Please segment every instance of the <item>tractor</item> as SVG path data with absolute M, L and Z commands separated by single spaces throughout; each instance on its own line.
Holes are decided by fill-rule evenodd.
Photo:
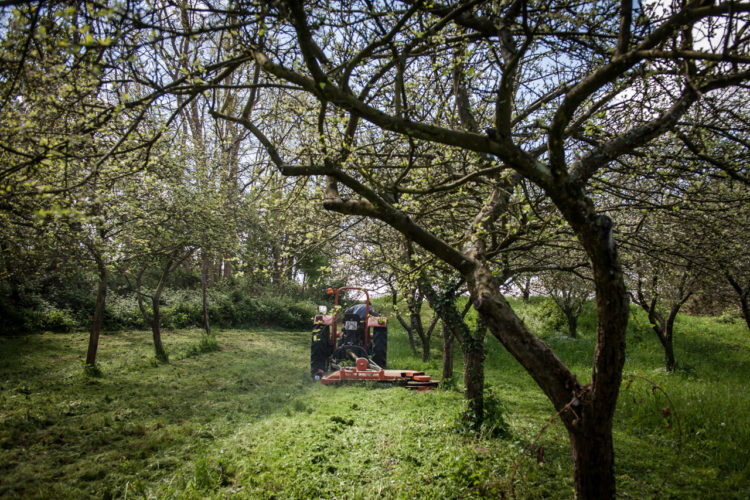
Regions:
M 387 370 L 387 318 L 380 316 L 371 308 L 369 293 L 365 288 L 345 286 L 337 289 L 328 288 L 327 293 L 334 296 L 334 308 L 329 315 L 326 306 L 319 306 L 319 313 L 315 316 L 311 342 L 311 374 L 313 379 L 327 385 L 350 381 L 368 381 L 393 383 L 420 390 L 429 389 L 438 384 L 422 372 L 410 370 Z M 341 316 L 339 301 L 340 293 L 346 290 L 358 290 L 364 293 L 366 299 L 364 304 L 357 304 L 346 309 Z

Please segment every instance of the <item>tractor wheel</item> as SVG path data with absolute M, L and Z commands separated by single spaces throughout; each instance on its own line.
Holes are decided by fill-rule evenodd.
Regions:
M 312 333 L 311 344 L 311 377 L 322 376 L 328 370 L 329 360 L 332 350 L 332 346 L 329 342 L 329 326 L 317 325 Z
M 387 366 L 387 328 L 383 327 L 374 327 L 372 346 L 372 360 L 384 370 Z

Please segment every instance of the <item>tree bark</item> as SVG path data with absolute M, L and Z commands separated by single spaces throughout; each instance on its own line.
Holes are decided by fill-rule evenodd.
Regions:
M 741 285 L 734 277 L 727 273 L 726 277 L 730 284 L 737 294 L 740 303 L 741 311 L 743 317 L 749 330 L 750 330 L 750 306 L 749 302 L 750 294 L 750 285 L 744 288 Z
M 416 331 L 420 339 L 422 354 L 422 361 L 428 361 L 430 357 L 430 334 L 424 331 L 423 323 L 422 323 L 420 311 L 421 307 L 414 307 L 410 314 L 410 320 L 413 330 Z
M 674 372 L 676 365 L 673 343 L 674 326 L 676 318 L 681 308 L 694 292 L 685 290 L 687 281 L 688 281 L 687 274 L 683 274 L 676 299 L 671 305 L 669 313 L 666 319 L 663 316 L 657 309 L 658 301 L 658 292 L 657 288 L 658 280 L 658 276 L 654 275 L 652 282 L 652 298 L 649 302 L 643 292 L 642 281 L 639 280 L 638 284 L 637 293 L 634 298 L 635 302 L 647 313 L 649 321 L 661 344 L 664 351 L 665 367 L 668 372 Z
M 202 315 L 204 331 L 206 335 L 210 335 L 211 333 L 208 309 L 207 283 L 208 265 L 208 256 L 203 249 L 201 253 L 202 260 L 201 271 L 202 306 Z
M 228 254 L 224 256 L 224 260 L 223 277 L 224 281 L 231 281 L 233 274 L 233 268 L 231 260 L 231 255 Z
M 86 367 L 92 367 L 96 366 L 96 358 L 106 302 L 107 282 L 107 271 L 101 256 L 96 256 L 97 265 L 99 277 L 96 299 L 87 352 L 86 359 Z
M 471 274 L 465 276 L 476 308 L 491 331 L 528 372 L 554 405 L 571 438 L 576 491 L 580 499 L 602 499 L 615 497 L 614 456 L 611 433 L 613 417 L 620 387 L 625 354 L 625 338 L 629 309 L 623 273 L 610 232 L 611 224 L 597 216 L 589 203 L 590 212 L 584 218 L 578 211 L 581 200 L 588 201 L 584 196 L 576 197 L 576 202 L 567 199 L 568 193 L 555 193 L 559 196 L 555 201 L 577 234 L 591 261 L 596 291 L 597 321 L 597 339 L 591 385 L 581 386 L 576 377 L 555 355 L 546 344 L 530 332 L 502 296 L 489 268 L 478 262 Z
M 484 373 L 483 369 L 484 355 L 484 338 L 486 334 L 486 323 L 480 321 L 480 325 L 474 333 L 470 332 L 464 321 L 464 317 L 471 305 L 471 300 L 462 314 L 457 310 L 455 298 L 455 290 L 450 287 L 438 294 L 432 288 L 426 277 L 422 276 L 420 286 L 434 311 L 440 318 L 443 324 L 444 346 L 446 341 L 446 329 L 449 333 L 447 342 L 451 343 L 447 355 L 444 350 L 443 365 L 443 378 L 452 377 L 453 369 L 452 363 L 454 338 L 459 341 L 464 354 L 464 382 L 465 394 L 469 407 L 469 414 L 465 416 L 470 419 L 472 427 L 476 429 L 481 427 L 484 415 L 483 404 Z
M 575 313 L 575 311 L 569 309 L 565 309 L 564 313 L 566 317 L 568 325 L 568 333 L 571 338 L 577 338 L 577 323 L 578 317 Z
M 159 299 L 161 294 L 160 292 L 152 297 L 152 315 L 151 322 L 152 334 L 155 352 L 155 357 L 160 361 L 167 361 L 168 357 L 162 343 L 160 327 L 160 310 Z
M 675 358 L 673 344 L 673 338 L 670 333 L 670 336 L 665 336 L 662 340 L 665 358 L 665 365 L 666 371 L 670 372 L 674 372 L 675 368 Z
M 412 328 L 410 324 L 406 322 L 399 312 L 398 308 L 397 299 L 398 295 L 396 289 L 392 286 L 392 295 L 391 293 L 392 302 L 397 320 L 398 320 L 406 332 L 408 337 L 410 348 L 413 354 L 417 353 L 414 337 L 414 333 Z
M 741 309 L 743 317 L 749 330 L 750 330 L 750 307 L 748 303 L 748 294 L 746 293 L 741 299 Z
M 574 466 L 574 486 L 578 499 L 604 499 L 615 498 L 615 483 L 613 479 L 614 455 L 611 421 L 598 420 L 594 415 L 590 415 L 592 407 L 583 409 L 583 416 L 580 432 L 569 432 Z
M 671 319 L 671 323 L 663 319 L 662 315 L 655 310 L 655 301 L 651 304 L 640 304 L 643 309 L 647 312 L 649 321 L 663 348 L 665 360 L 665 367 L 668 372 L 674 371 L 675 365 L 675 360 L 673 346 L 673 338 L 672 333 L 674 318 Z
M 665 367 L 668 372 L 673 372 L 676 368 L 673 340 L 674 324 L 678 313 L 684 301 L 681 301 L 673 305 L 666 321 L 663 333 L 663 339 L 662 343 L 664 348 L 665 358 Z
M 448 329 L 443 321 L 442 323 L 443 347 L 442 372 L 442 378 L 444 381 L 453 377 L 454 340 L 454 338 L 449 328 Z
M 465 397 L 467 400 L 469 413 L 467 417 L 475 430 L 479 430 L 483 422 L 484 412 L 483 390 L 484 388 L 484 359 L 485 355 L 484 344 L 484 340 L 486 327 L 482 325 L 477 330 L 474 335 L 466 336 L 463 343 L 464 361 L 464 375 Z
M 168 361 L 168 357 L 161 340 L 160 321 L 160 307 L 159 302 L 168 278 L 170 274 L 176 267 L 193 253 L 194 249 L 188 249 L 186 252 L 184 248 L 173 251 L 167 259 L 166 263 L 162 270 L 162 274 L 154 292 L 151 297 L 152 309 L 150 316 L 143 302 L 144 295 L 141 291 L 142 277 L 145 269 L 141 270 L 137 277 L 136 284 L 136 289 L 139 308 L 147 324 L 151 326 L 156 358 L 160 361 L 164 362 Z M 184 250 L 184 254 L 180 255 Z

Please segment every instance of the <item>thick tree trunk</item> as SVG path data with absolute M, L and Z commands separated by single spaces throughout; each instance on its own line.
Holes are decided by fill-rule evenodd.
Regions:
M 560 417 L 570 435 L 576 479 L 575 484 L 578 498 L 582 500 L 610 499 L 615 497 L 614 457 L 611 432 L 613 417 L 620 386 L 625 353 L 625 335 L 629 310 L 623 275 L 612 243 L 608 236 L 598 236 L 598 243 L 596 232 L 587 227 L 587 233 L 580 237 L 592 261 L 596 288 L 597 322 L 597 340 L 591 385 L 581 386 L 576 377 L 539 338 L 532 334 L 503 297 L 490 270 L 479 264 L 467 278 L 475 307 L 490 330 L 527 371 L 551 401 L 556 409 L 561 412 Z M 584 419 L 580 407 L 581 403 L 587 405 Z
M 464 375 L 465 397 L 468 403 L 469 414 L 467 416 L 475 430 L 479 430 L 482 424 L 484 415 L 483 392 L 484 384 L 484 376 L 483 365 L 485 353 L 484 352 L 484 334 L 479 334 L 479 338 L 471 337 L 467 337 L 464 341 L 463 349 L 464 353 Z
M 98 349 L 99 339 L 102 326 L 106 302 L 107 282 L 107 271 L 102 261 L 98 259 L 97 263 L 99 274 L 99 281 L 89 340 L 86 358 L 86 367 L 92 367 L 96 366 L 96 357 Z
M 442 371 L 442 379 L 445 380 L 450 379 L 453 375 L 454 344 L 454 338 L 449 328 L 446 327 L 445 322 L 442 322 L 443 348 Z
M 615 497 L 615 483 L 613 479 L 614 453 L 611 428 L 611 420 L 607 422 L 601 421 L 594 415 L 588 417 L 588 413 L 593 413 L 590 408 L 585 408 L 583 412 L 584 416 L 580 426 L 581 432 L 569 432 L 574 468 L 574 486 L 578 499 L 609 499 Z

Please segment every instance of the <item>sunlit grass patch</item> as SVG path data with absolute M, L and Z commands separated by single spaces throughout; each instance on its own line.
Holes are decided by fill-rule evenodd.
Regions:
M 199 329 L 164 332 L 164 343 L 171 355 L 169 364 L 154 364 L 150 332 L 128 331 L 102 336 L 99 360 L 102 377 L 87 377 L 81 368 L 87 340 L 85 333 L 46 334 L 0 339 L 0 496 L 58 498 L 106 497 L 209 498 L 496 498 L 510 494 L 509 479 L 514 474 L 513 492 L 517 498 L 572 498 L 572 466 L 566 432 L 558 421 L 539 433 L 556 412 L 531 379 L 493 337 L 487 337 L 486 383 L 500 404 L 508 432 L 501 437 L 463 432 L 456 424 L 464 405 L 461 393 L 461 355 L 457 351 L 455 386 L 423 393 L 374 385 L 325 387 L 309 380 L 309 333 L 268 329 L 216 331 L 215 342 L 204 340 Z M 638 375 L 629 387 L 624 382 L 614 428 L 618 493 L 622 498 L 747 498 L 750 494 L 748 472 L 750 441 L 750 399 L 745 388 L 750 369 L 749 335 L 737 324 L 687 317 L 680 319 L 676 333 L 677 373 L 669 374 L 662 369 L 658 341 L 648 331 L 636 332 L 627 352 L 626 372 Z M 584 383 L 589 379 L 594 333 L 584 328 L 578 340 L 543 331 L 543 337 Z M 405 334 L 393 322 L 389 339 L 389 366 L 422 369 L 437 379 L 441 371 L 440 337 L 434 337 L 432 356 L 426 363 L 411 352 Z

